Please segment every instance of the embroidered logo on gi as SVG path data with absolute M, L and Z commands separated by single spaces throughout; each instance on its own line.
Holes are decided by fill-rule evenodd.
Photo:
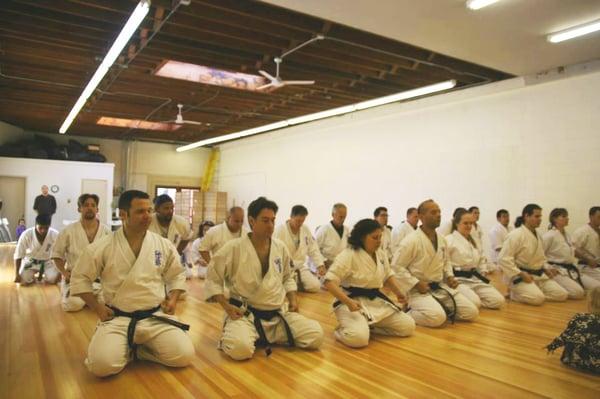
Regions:
M 277 257 L 274 261 L 275 264 L 279 273 L 283 272 L 282 271 L 282 263 L 281 258 Z
M 155 258 L 155 266 L 160 266 L 162 262 L 162 255 L 161 251 L 157 250 L 154 252 Z
M 52 244 L 48 244 L 46 248 L 46 252 L 49 252 L 51 248 Z

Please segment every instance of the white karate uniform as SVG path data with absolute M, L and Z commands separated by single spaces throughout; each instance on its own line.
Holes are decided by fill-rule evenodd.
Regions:
M 575 280 L 570 277 L 567 269 L 558 265 L 554 265 L 550 262 L 553 262 L 572 265 L 576 267 L 578 260 L 575 256 L 575 248 L 567 231 L 564 235 L 554 227 L 543 235 L 544 252 L 550 267 L 560 273 L 554 277 L 554 280 L 568 292 L 570 299 L 582 299 L 585 294 L 584 286 L 589 289 L 600 286 L 600 282 L 580 272 L 580 278 L 584 288 Z
M 508 228 L 503 225 L 499 222 L 496 223 L 489 232 L 489 236 L 491 247 L 492 261 L 497 264 L 498 262 L 498 255 L 504 241 L 509 232 L 513 229 L 509 224 Z
M 445 237 L 447 245 L 449 261 L 454 271 L 458 270 L 467 271 L 474 269 L 483 275 L 488 271 L 486 259 L 483 255 L 481 249 L 476 247 L 458 231 L 454 231 L 452 234 Z M 460 284 L 457 289 L 461 293 L 470 300 L 478 307 L 482 306 L 486 308 L 495 309 L 499 309 L 505 302 L 503 295 L 492 285 L 484 282 L 475 276 L 470 278 L 464 277 L 456 277 Z
M 572 239 L 575 247 L 583 250 L 595 257 L 596 262 L 600 263 L 600 235 L 588 224 L 587 224 L 577 229 L 573 234 Z M 600 281 L 600 267 L 592 268 L 586 265 L 579 263 L 578 267 L 583 275 L 589 276 L 595 280 Z
M 189 222 L 183 217 L 174 214 L 167 228 L 162 227 L 158 220 L 157 214 L 154 214 L 148 230 L 155 233 L 172 242 L 177 249 L 181 241 L 189 240 L 193 237 L 193 233 L 191 230 Z M 186 278 L 192 278 L 192 271 L 188 266 L 185 260 L 185 250 L 181 259 L 182 266 L 184 266 Z
M 21 259 L 21 264 L 19 272 L 22 284 L 30 284 L 34 282 L 36 273 L 40 271 L 43 263 L 44 267 L 44 273 L 43 277 L 45 282 L 55 284 L 60 277 L 60 273 L 51 259 L 52 248 L 58 236 L 58 231 L 50 227 L 42 244 L 37 239 L 35 227 L 30 227 L 23 232 L 18 240 L 14 254 L 14 259 Z
M 77 221 L 64 228 L 58 235 L 52 251 L 52 258 L 58 258 L 66 261 L 65 270 L 72 271 L 79 257 L 83 251 L 90 243 L 81 221 Z M 86 303 L 79 297 L 70 295 L 70 284 L 63 279 L 61 282 L 61 305 L 64 311 L 72 312 L 82 310 Z M 97 231 L 93 239 L 92 243 L 111 233 L 110 228 L 102 223 L 99 223 Z M 94 293 L 98 298 L 99 302 L 103 302 L 101 295 L 101 285 L 94 281 Z
M 241 230 L 236 233 L 232 233 L 227 226 L 226 221 L 220 224 L 210 228 L 206 233 L 199 247 L 199 251 L 207 251 L 212 256 L 229 241 L 241 237 L 246 236 L 249 232 L 246 228 L 242 226 Z
M 411 309 L 409 313 L 418 325 L 433 327 L 441 326 L 446 320 L 446 315 L 444 309 L 433 297 L 431 292 L 422 294 L 417 290 L 416 285 L 420 280 L 437 283 L 452 294 L 456 303 L 456 319 L 470 321 L 478 317 L 479 312 L 477 307 L 461 293 L 451 288 L 447 284 L 443 283 L 448 277 L 453 275 L 447 253 L 446 243 L 443 237 L 438 233 L 437 238 L 438 247 L 436 252 L 431 241 L 422 230 L 419 228 L 403 240 L 394 256 L 392 267 L 400 284 L 408 294 L 408 302 Z M 452 307 L 452 300 L 445 295 L 436 295 L 448 307 Z
M 321 253 L 327 261 L 333 262 L 338 254 L 342 251 L 347 248 L 347 242 L 349 234 L 349 228 L 344 225 L 343 228 L 343 232 L 341 237 L 330 222 L 319 227 L 316 232 L 316 239 Z
M 521 271 L 519 267 L 535 270 L 546 268 L 546 259 L 544 255 L 542 238 L 539 233 L 534 235 L 528 228 L 523 225 L 508 234 L 504 242 L 499 255 L 498 263 L 504 275 L 505 281 L 509 286 L 511 300 L 532 305 L 541 305 L 545 299 L 553 301 L 565 301 L 568 296 L 568 292 L 555 281 L 544 274 L 540 276 L 532 275 L 534 283 L 521 282 L 513 285 L 513 281 Z
M 392 233 L 390 229 L 386 226 L 385 226 L 383 227 L 382 228 L 382 237 L 381 242 L 380 249 L 383 250 L 387 257 L 388 258 L 388 262 L 392 260 L 393 255 L 392 246 Z
M 271 239 L 268 272 L 263 277 L 261 263 L 248 234 L 243 237 L 229 241 L 213 256 L 209 265 L 204 288 L 205 299 L 210 302 L 214 300 L 214 295 L 224 295 L 224 287 L 228 288 L 231 297 L 242 302 L 242 309 L 247 306 L 261 310 L 279 310 L 289 325 L 296 345 L 301 348 L 318 349 L 323 341 L 323 330 L 317 321 L 309 319 L 298 313 L 284 311 L 284 305 L 287 293 L 297 289 L 292 270 L 292 261 L 284 243 L 275 238 Z M 255 342 L 259 337 L 255 327 L 253 313 L 234 320 L 225 315 L 223 334 L 218 347 L 232 358 L 238 360 L 251 358 L 255 350 Z M 261 320 L 266 337 L 270 343 L 288 343 L 288 338 L 281 318 L 275 317 L 269 321 Z
M 167 293 L 173 290 L 186 290 L 184 270 L 180 263 L 177 251 L 171 242 L 150 231 L 146 233 L 139 255 L 135 256 L 121 228 L 115 232 L 86 247 L 78 260 L 71 277 L 71 295 L 93 292 L 93 281 L 100 277 L 102 282 L 104 299 L 107 305 L 128 312 L 152 309 L 160 305 L 165 298 L 165 285 Z M 173 367 L 182 367 L 188 365 L 195 354 L 193 345 L 187 333 L 177 327 L 149 317 L 138 322 L 133 341 L 138 345 L 138 357 Z M 127 344 L 127 330 L 131 318 L 120 316 L 104 322 L 99 322 L 89 345 L 85 364 L 92 373 L 98 376 L 106 376 L 120 372 L 130 360 L 130 350 Z M 177 320 L 175 316 L 167 315 L 159 310 L 155 314 Z
M 412 335 L 415 329 L 415 321 L 405 313 L 399 310 L 383 299 L 378 297 L 371 299 L 364 297 L 358 297 L 353 299 L 360 302 L 363 310 L 354 312 L 350 311 L 346 304 L 340 304 L 334 309 L 339 324 L 335 332 L 336 339 L 350 347 L 363 347 L 368 345 L 371 328 L 374 333 L 397 336 L 407 336 Z M 394 275 L 386 255 L 381 249 L 376 252 L 376 263 L 367 252 L 362 249 L 355 250 L 351 248 L 347 248 L 338 255 L 326 274 L 324 279 L 345 287 L 375 288 L 381 289 L 387 279 Z M 365 313 L 370 317 L 368 322 Z
M 303 289 L 308 292 L 318 292 L 320 288 L 320 281 L 311 271 L 308 263 L 309 259 L 314 265 L 319 266 L 324 264 L 325 260 L 319 250 L 318 246 L 309 229 L 306 225 L 302 225 L 297 235 L 294 235 L 291 230 L 288 221 L 276 228 L 273 236 L 281 241 L 285 244 L 292 259 L 294 267 L 294 271 L 297 284 L 300 285 L 297 279 L 300 279 Z
M 185 258 L 189 265 L 186 269 L 186 278 L 190 278 L 187 270 L 192 270 L 194 265 L 198 265 L 197 275 L 200 279 L 204 279 L 206 276 L 208 263 L 202 257 L 199 252 L 200 245 L 204 237 L 196 239 L 186 247 L 185 252 Z
M 392 232 L 392 256 L 396 252 L 404 238 L 416 230 L 411 224 L 406 221 L 404 221 L 394 228 Z

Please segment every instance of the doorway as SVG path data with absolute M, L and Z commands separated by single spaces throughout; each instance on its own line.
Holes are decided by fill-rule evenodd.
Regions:
M 15 230 L 18 224 L 19 218 L 24 218 L 25 212 L 25 197 L 26 177 L 0 176 L 0 198 L 3 204 L 0 213 L 0 218 L 6 218 L 8 221 L 8 230 L 13 241 L 16 240 L 16 235 Z M 27 226 L 33 225 L 34 221 L 26 221 Z

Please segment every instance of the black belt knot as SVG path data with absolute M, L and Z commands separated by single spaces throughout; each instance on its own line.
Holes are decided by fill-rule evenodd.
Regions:
M 579 270 L 575 265 L 563 263 L 548 261 L 548 263 L 557 266 L 561 267 L 567 270 L 569 277 L 577 282 L 584 289 Z
M 352 299 L 360 297 L 365 297 L 372 300 L 378 297 L 389 303 L 391 305 L 398 311 L 401 311 L 395 303 L 388 297 L 377 288 L 370 288 L 356 287 L 352 286 L 350 287 L 343 287 L 343 289 L 347 291 L 347 296 Z M 337 308 L 342 303 L 337 299 L 333 304 L 333 308 Z
M 439 282 L 429 282 L 429 287 L 432 292 L 431 296 L 438 302 L 443 309 L 447 316 L 450 320 L 453 325 L 456 317 L 457 310 L 457 306 L 454 297 L 451 292 L 441 286 Z M 446 306 L 442 301 L 433 294 L 437 291 L 447 295 L 451 299 L 453 308 L 451 309 Z
M 544 272 L 543 268 L 537 269 L 531 269 L 523 267 L 517 267 L 522 271 L 527 272 L 527 273 L 539 276 L 542 276 Z M 513 282 L 515 285 L 523 281 L 522 277 L 517 277 Z
M 131 320 L 128 326 L 127 335 L 127 342 L 130 349 L 132 350 L 133 358 L 137 360 L 137 345 L 134 341 L 135 331 L 138 321 L 149 318 L 153 318 L 174 326 L 179 328 L 185 331 L 189 330 L 190 326 L 184 323 L 163 316 L 155 315 L 153 314 L 159 310 L 160 310 L 160 305 L 154 308 L 145 310 L 140 310 L 132 312 L 126 312 L 112 306 L 107 306 L 114 311 L 114 317 L 129 317 Z
M 269 321 L 276 317 L 280 318 L 285 328 L 289 346 L 294 348 L 295 344 L 295 341 L 290 327 L 287 321 L 279 309 L 275 310 L 261 310 L 248 305 L 246 307 L 246 312 L 244 316 L 248 317 L 251 312 L 254 317 L 254 324 L 259 336 L 255 344 L 258 346 L 264 346 L 267 357 L 272 353 L 271 344 L 267 338 L 261 321 L 264 320 Z M 243 302 L 234 298 L 230 298 L 228 303 L 238 307 L 243 307 Z
M 478 278 L 478 279 L 487 284 L 491 281 L 479 273 L 476 269 L 464 270 L 459 270 L 455 269 L 454 268 L 453 273 L 455 277 L 471 278 L 474 276 Z

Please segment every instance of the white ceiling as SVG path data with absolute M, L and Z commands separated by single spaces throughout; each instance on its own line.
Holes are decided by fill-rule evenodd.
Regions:
M 546 42 L 546 35 L 572 26 L 600 19 L 600 0 L 504 0 L 478 11 L 466 9 L 464 0 L 262 0 L 269 3 L 340 23 L 391 38 L 450 56 L 483 65 L 517 75 L 524 75 L 600 58 L 600 32 L 557 44 Z

